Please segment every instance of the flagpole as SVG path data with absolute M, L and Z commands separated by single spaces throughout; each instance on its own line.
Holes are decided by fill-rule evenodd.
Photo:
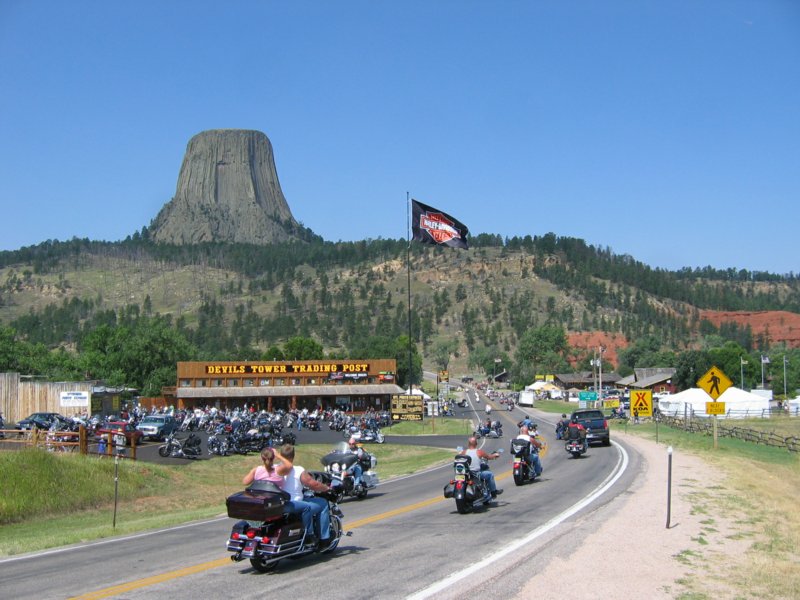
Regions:
M 407 309 L 408 343 L 408 372 L 409 394 L 413 393 L 412 382 L 412 349 L 411 304 L 411 276 L 410 261 L 411 239 L 411 220 L 410 195 L 407 191 L 407 221 L 408 225 L 407 236 Z

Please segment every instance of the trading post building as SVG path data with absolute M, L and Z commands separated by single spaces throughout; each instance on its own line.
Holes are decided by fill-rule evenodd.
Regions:
M 392 395 L 404 393 L 396 381 L 396 359 L 345 360 L 344 359 L 302 361 L 236 361 L 214 362 L 177 362 L 177 385 L 174 392 L 177 408 L 202 408 L 209 406 L 226 409 L 253 405 L 258 410 L 336 408 L 363 411 L 371 407 L 377 410 L 389 410 Z M 173 390 L 165 389 L 166 395 L 172 395 Z

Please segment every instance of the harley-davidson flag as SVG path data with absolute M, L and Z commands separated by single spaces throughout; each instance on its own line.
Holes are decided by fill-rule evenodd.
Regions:
M 465 225 L 453 217 L 440 210 L 412 200 L 412 224 L 413 240 L 425 243 L 467 249 L 468 245 L 467 237 L 470 232 Z

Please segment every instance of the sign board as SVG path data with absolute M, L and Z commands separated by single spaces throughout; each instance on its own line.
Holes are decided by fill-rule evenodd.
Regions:
M 597 400 L 597 391 L 580 391 L 578 397 L 579 395 L 579 401 L 584 402 L 592 402 Z
M 603 404 L 604 408 L 619 408 L 620 404 L 620 402 L 618 398 L 615 398 L 611 399 L 604 399 Z
M 631 414 L 635 417 L 652 417 L 652 406 L 653 408 L 652 394 L 652 390 L 637 390 L 635 389 L 630 391 L 630 408 Z
M 706 402 L 706 414 L 711 415 L 724 415 L 726 412 L 726 402 Z
M 449 373 L 447 370 L 443 370 L 439 372 L 439 381 L 444 382 L 448 382 L 449 380 Z
M 59 397 L 60 403 L 60 407 L 76 407 L 87 408 L 89 407 L 90 393 L 87 391 L 70 391 L 66 392 L 60 392 Z
M 730 379 L 716 366 L 712 366 L 697 382 L 697 386 L 701 388 L 709 394 L 713 400 L 717 400 L 727 389 L 733 385 Z
M 391 399 L 391 407 L 392 421 L 422 421 L 425 408 L 424 404 L 424 399 L 422 395 L 406 394 L 393 395 Z

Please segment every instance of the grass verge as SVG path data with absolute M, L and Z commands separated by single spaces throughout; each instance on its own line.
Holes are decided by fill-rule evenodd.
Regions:
M 167 466 L 137 461 L 120 461 L 118 468 L 118 498 L 114 528 L 114 461 L 96 457 L 51 453 L 41 450 L 0 451 L 0 481 L 14 481 L 17 485 L 5 488 L 0 498 L 0 556 L 12 555 L 184 523 L 225 514 L 225 498 L 242 488 L 241 479 L 259 460 L 257 456 L 233 456 L 193 462 L 178 466 Z M 451 459 L 454 451 L 420 446 L 384 444 L 371 446 L 368 450 L 378 457 L 377 470 L 382 480 L 411 473 Z M 320 457 L 330 451 L 329 445 L 304 445 L 297 447 L 297 462 L 313 470 L 318 468 Z
M 703 533 L 691 555 L 687 552 L 674 558 L 679 561 L 699 567 L 676 583 L 683 589 L 677 597 L 683 600 L 691 598 L 708 599 L 719 597 L 776 599 L 797 598 L 800 587 L 800 564 L 796 552 L 800 542 L 800 515 L 796 506 L 800 491 L 800 456 L 779 449 L 728 438 L 719 438 L 716 450 L 710 436 L 689 433 L 679 429 L 649 423 L 626 427 L 628 432 L 660 443 L 701 457 L 723 475 L 724 485 L 710 486 L 705 482 L 698 482 L 689 493 L 694 513 L 705 515 Z M 711 540 L 720 535 L 719 524 L 723 520 L 733 525 L 734 532 L 727 531 L 724 536 L 745 542 L 746 552 L 732 557 L 720 552 Z M 774 427 L 768 422 L 748 423 L 748 427 Z M 792 431 L 800 425 L 783 423 Z

